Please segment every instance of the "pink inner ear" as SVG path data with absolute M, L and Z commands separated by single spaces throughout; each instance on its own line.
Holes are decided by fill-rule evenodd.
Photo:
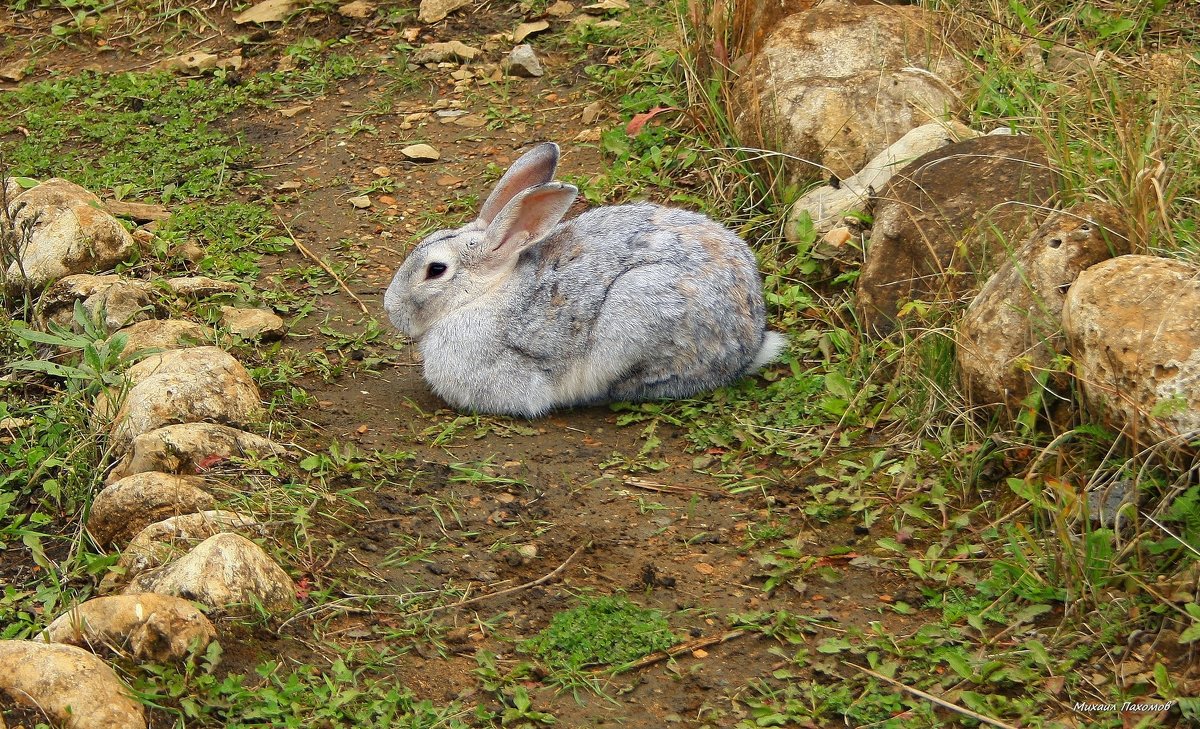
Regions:
M 502 260 L 517 255 L 523 250 L 551 233 L 570 207 L 578 192 L 575 187 L 559 183 L 548 183 L 521 192 L 511 201 L 488 228 L 487 239 L 491 246 L 490 252 Z
M 557 145 L 552 143 L 546 143 L 537 146 L 518 159 L 500 180 L 481 208 L 479 218 L 485 225 L 490 224 L 515 196 L 525 190 L 552 181 L 557 164 L 559 152 Z

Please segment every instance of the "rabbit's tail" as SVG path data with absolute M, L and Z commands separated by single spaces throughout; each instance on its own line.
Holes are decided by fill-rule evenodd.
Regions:
M 750 371 L 755 371 L 777 359 L 787 345 L 787 338 L 783 335 L 779 333 L 771 331 L 765 332 L 763 342 L 750 367 Z

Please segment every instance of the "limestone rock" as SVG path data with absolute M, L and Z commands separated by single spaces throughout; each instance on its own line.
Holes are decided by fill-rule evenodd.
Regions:
M 1151 256 L 1127 255 L 1102 262 L 1083 272 L 1069 289 L 1063 309 L 1063 329 L 1085 399 L 1092 411 L 1145 446 L 1200 431 L 1200 269 L 1182 261 Z M 1175 445 L 1184 445 L 1186 441 L 1175 440 Z
M 411 62 L 416 64 L 445 62 L 453 60 L 464 61 L 471 61 L 483 52 L 479 49 L 465 44 L 459 41 L 455 41 L 429 43 L 417 49 L 411 57 Z
M 177 561 L 139 575 L 125 589 L 125 594 L 148 592 L 185 597 L 225 612 L 233 613 L 242 612 L 256 603 L 272 614 L 286 610 L 296 602 L 295 586 L 281 567 L 255 543 L 237 534 L 221 533 L 207 539 Z
M 1082 271 L 1106 259 L 1129 252 L 1129 242 L 1118 210 L 1108 205 L 1086 203 L 1051 215 L 1000 267 L 969 306 L 957 330 L 957 358 L 961 380 L 974 405 L 1004 404 L 1015 410 L 1038 386 L 1039 374 L 1050 392 L 1066 398 L 1066 379 L 1060 374 L 1047 371 L 1056 357 L 1066 352 L 1061 330 L 1062 310 L 1067 290 Z
M 146 729 L 143 705 L 131 698 L 128 690 L 109 666 L 90 652 L 73 646 L 36 641 L 0 640 L 0 695 L 6 695 L 15 705 L 33 708 L 45 713 L 54 725 L 72 729 Z
M 787 164 L 793 177 L 833 176 L 842 180 L 858 172 L 866 162 L 913 128 L 933 120 L 949 118 L 963 105 L 956 89 L 969 78 L 969 70 L 955 52 L 953 33 L 943 31 L 944 17 L 917 7 L 823 5 L 782 19 L 735 85 L 734 126 L 743 142 L 785 152 L 798 160 Z
M 122 551 L 116 567 L 103 578 L 100 590 L 104 593 L 111 593 L 147 570 L 158 568 L 180 557 L 203 541 L 219 533 L 232 532 L 247 534 L 263 532 L 261 525 L 253 518 L 226 510 L 207 510 L 168 518 L 149 525 L 142 529 Z
M 263 309 L 250 309 L 221 306 L 221 324 L 227 328 L 233 335 L 245 339 L 255 339 L 272 340 L 282 338 L 287 330 L 284 320 L 272 311 Z
M 186 514 L 214 508 L 215 500 L 203 487 L 204 479 L 193 476 L 183 476 L 158 472 L 144 472 L 128 476 L 106 487 L 95 497 L 87 522 L 87 529 L 101 545 L 122 544 L 133 537 L 146 526 L 173 515 Z
M 874 224 L 857 288 L 857 309 L 860 323 L 866 331 L 884 335 L 894 330 L 902 304 L 914 300 L 949 304 L 978 289 L 977 280 L 997 268 L 996 254 L 1004 252 L 1000 241 L 1021 240 L 1041 222 L 1045 209 L 1057 193 L 1058 177 L 1049 167 L 1045 148 L 1033 138 L 1022 136 L 984 136 L 949 145 L 919 157 L 895 175 L 875 199 Z
M 418 20 L 422 23 L 426 24 L 438 22 L 446 17 L 453 11 L 470 4 L 473 0 L 421 0 L 418 12 Z
M 134 248 L 133 238 L 120 222 L 105 210 L 97 197 L 83 188 L 66 180 L 54 178 L 22 192 L 10 200 L 10 210 L 17 230 L 29 232 L 19 261 L 10 264 L 7 274 L 11 281 L 23 279 L 35 287 L 40 287 L 65 276 L 100 269 L 109 269 L 125 259 Z
M 531 45 L 523 44 L 515 47 L 502 63 L 503 70 L 509 75 L 528 78 L 544 76 L 544 71 L 538 58 Z
M 152 286 L 148 282 L 112 275 L 75 274 L 58 280 L 39 299 L 35 314 L 39 325 L 44 328 L 51 323 L 76 331 L 81 329 L 74 317 L 75 301 L 81 302 L 90 319 L 95 321 L 103 311 L 102 325 L 110 332 L 153 317 L 158 309 Z
M 178 349 L 211 343 L 214 333 L 209 327 L 193 322 L 175 319 L 164 319 L 142 321 L 115 332 L 126 337 L 124 352 L 130 354 L 140 351 Z
M 110 484 L 131 474 L 149 471 L 183 474 L 196 474 L 216 463 L 232 458 L 279 455 L 285 453 L 285 449 L 269 439 L 227 426 L 213 423 L 194 422 L 167 426 L 136 436 L 129 451 L 105 480 Z
M 260 24 L 279 22 L 286 20 L 299 6 L 298 0 L 266 0 L 255 5 L 235 16 L 234 22 L 240 25 L 253 23 Z
M 165 59 L 154 66 L 154 70 L 179 72 L 196 74 L 217 68 L 219 59 L 218 55 L 199 50 L 174 57 Z
M 920 156 L 951 143 L 980 136 L 976 132 L 955 120 L 932 122 L 913 129 L 877 155 L 858 173 L 841 181 L 838 186 L 826 185 L 813 189 L 797 200 L 790 211 L 787 232 L 789 240 L 795 240 L 799 221 L 805 213 L 810 217 L 817 232 L 825 233 L 838 226 L 849 211 L 865 209 L 871 195 L 881 190 L 896 172 Z
M 241 290 L 241 285 L 234 282 L 223 281 L 204 276 L 183 276 L 166 279 L 165 284 L 175 294 L 199 299 L 221 293 L 233 293 Z
M 574 6 L 566 0 L 558 0 L 547 7 L 546 12 L 550 17 L 561 18 L 571 15 L 575 10 Z
M 96 416 L 101 421 L 111 415 L 113 424 L 111 440 L 119 453 L 128 449 L 136 437 L 166 425 L 190 422 L 211 422 L 241 426 L 258 421 L 262 414 L 261 397 L 257 387 L 245 368 L 228 353 L 218 348 L 206 346 L 167 351 L 148 357 L 128 369 L 130 388 L 114 414 L 110 398 L 103 398 L 97 403 Z
M 143 594 L 101 597 L 86 601 L 55 619 L 39 637 L 47 642 L 72 645 L 98 653 L 103 651 L 131 657 L 140 662 L 164 662 L 184 660 L 194 653 L 201 654 L 217 634 L 214 626 L 203 614 L 186 600 L 170 596 L 147 593 Z
M 408 159 L 419 162 L 430 162 L 440 160 L 440 152 L 433 147 L 427 144 L 415 144 L 407 146 L 400 150 L 403 155 Z
M 346 18 L 362 20 L 370 18 L 374 15 L 376 8 L 375 4 L 364 0 L 354 0 L 338 7 L 338 14 Z

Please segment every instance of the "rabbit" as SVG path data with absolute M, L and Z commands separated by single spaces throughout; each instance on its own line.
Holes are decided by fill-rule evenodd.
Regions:
M 458 229 L 434 232 L 417 245 L 399 267 L 384 296 L 384 308 L 393 326 L 417 342 L 427 383 L 445 401 L 459 410 L 537 418 L 553 409 L 604 402 L 686 398 L 725 385 L 775 360 L 787 343 L 782 334 L 766 331 L 762 286 L 753 253 L 739 237 L 701 214 L 647 203 L 599 207 L 562 222 L 578 193 L 577 187 L 552 181 L 560 153 L 556 143 L 542 143 L 519 158 L 497 183 L 474 221 Z

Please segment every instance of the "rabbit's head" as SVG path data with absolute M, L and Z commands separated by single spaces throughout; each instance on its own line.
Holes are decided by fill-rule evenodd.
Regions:
M 438 231 L 427 237 L 412 250 L 396 273 L 385 294 L 384 307 L 394 326 L 408 336 L 418 340 L 439 320 L 465 306 L 480 302 L 485 294 L 503 283 L 512 273 L 520 253 L 549 235 L 570 207 L 579 191 L 573 186 L 552 182 L 560 151 L 555 143 L 544 143 L 523 155 L 505 174 L 484 203 L 476 220 L 458 229 Z

